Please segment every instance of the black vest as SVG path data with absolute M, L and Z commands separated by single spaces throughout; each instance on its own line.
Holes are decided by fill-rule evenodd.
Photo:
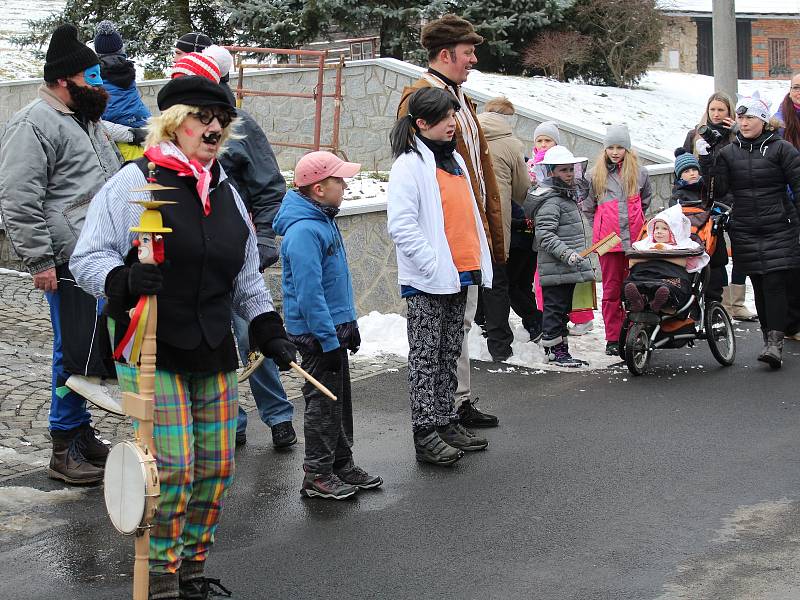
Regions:
M 196 350 L 203 346 L 215 350 L 226 340 L 231 341 L 232 292 L 235 280 L 244 265 L 246 244 L 249 234 L 248 227 L 239 211 L 227 180 L 214 187 L 219 175 L 219 165 L 215 162 L 210 197 L 211 213 L 205 217 L 196 187 L 197 180 L 193 177 L 179 177 L 175 171 L 161 167 L 155 171 L 158 184 L 179 189 L 153 193 L 157 200 L 173 200 L 178 204 L 161 206 L 164 225 L 174 230 L 164 235 L 165 262 L 162 266 L 164 286 L 158 297 L 158 315 L 157 340 L 180 350 Z M 146 175 L 148 158 L 134 161 Z

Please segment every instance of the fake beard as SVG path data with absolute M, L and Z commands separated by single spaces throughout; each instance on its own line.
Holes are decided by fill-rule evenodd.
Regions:
M 210 133 L 202 135 L 202 142 L 210 144 L 216 144 L 220 141 L 221 137 L 221 133 Z
M 79 86 L 70 80 L 66 80 L 71 99 L 70 108 L 90 121 L 95 122 L 99 121 L 106 108 L 109 96 L 107 91 L 101 87 L 85 87 Z

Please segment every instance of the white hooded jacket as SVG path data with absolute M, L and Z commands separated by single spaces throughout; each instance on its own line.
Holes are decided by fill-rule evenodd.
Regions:
M 703 250 L 701 245 L 691 239 L 691 222 L 683 213 L 680 205 L 675 205 L 656 214 L 647 224 L 647 238 L 633 243 L 632 247 L 637 253 L 650 252 L 661 254 L 667 251 L 670 255 L 687 256 L 686 268 L 689 273 L 698 272 L 710 261 L 710 257 Z M 672 239 L 670 243 L 660 243 L 654 241 L 653 236 L 656 221 L 662 221 L 666 223 L 672 233 Z M 702 250 L 702 254 L 697 253 Z

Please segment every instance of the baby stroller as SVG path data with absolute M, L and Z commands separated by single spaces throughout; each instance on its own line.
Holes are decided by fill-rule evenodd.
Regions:
M 700 271 L 691 275 L 691 291 L 689 300 L 669 314 L 651 311 L 647 306 L 643 312 L 631 312 L 628 302 L 624 301 L 626 313 L 620 337 L 620 354 L 625 361 L 630 372 L 634 375 L 642 375 L 646 369 L 653 351 L 666 348 L 693 347 L 696 340 L 706 340 L 713 356 L 722 366 L 731 366 L 735 360 L 736 348 L 734 332 L 730 317 L 720 302 L 709 293 L 712 266 L 708 264 Z M 714 254 L 718 240 L 723 234 L 723 229 L 730 213 L 730 207 L 715 201 L 711 211 L 698 207 L 683 207 L 682 212 L 691 220 L 693 237 L 705 245 L 706 252 L 710 255 Z M 634 257 L 635 253 L 629 251 L 627 256 Z M 646 229 L 641 233 L 646 236 Z

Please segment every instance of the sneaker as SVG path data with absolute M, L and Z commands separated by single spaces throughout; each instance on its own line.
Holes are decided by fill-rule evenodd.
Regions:
M 346 484 L 354 486 L 360 490 L 367 489 L 373 489 L 382 485 L 383 481 L 381 477 L 370 475 L 360 467 L 351 464 L 349 467 L 341 470 L 335 471 L 336 476 Z
M 480 399 L 476 398 L 473 402 L 468 398 L 462 401 L 457 410 L 457 416 L 461 424 L 466 427 L 475 428 L 485 428 L 498 426 L 499 420 L 496 416 L 477 410 L 476 405 Z
M 337 475 L 331 473 L 327 474 L 321 474 L 306 472 L 301 489 L 301 495 L 308 498 L 317 497 L 327 499 L 342 500 L 350 497 L 356 494 L 358 488 L 352 485 L 344 483 Z
M 441 466 L 448 466 L 453 464 L 459 460 L 464 455 L 463 451 L 453 447 L 446 443 L 440 436 L 436 429 L 419 431 L 414 433 L 414 443 L 416 455 L 416 459 L 419 461 Z
M 574 368 L 588 365 L 588 362 L 572 357 L 566 343 L 562 342 L 546 349 L 546 354 L 548 361 L 558 366 Z
M 79 375 L 71 375 L 64 384 L 69 388 L 83 397 L 97 407 L 113 414 L 124 416 L 125 414 L 118 400 L 112 397 L 107 388 L 103 386 L 101 378 L 97 377 L 87 377 Z
M 208 578 L 203 576 L 180 582 L 179 595 L 179 600 L 207 600 L 213 597 L 232 597 L 232 592 L 222 585 L 219 579 Z
M 607 342 L 605 352 L 606 355 L 613 356 L 619 356 L 619 344 L 616 340 L 612 342 Z
M 452 423 L 448 425 L 436 428 L 441 439 L 447 444 L 458 449 L 470 452 L 484 450 L 488 447 L 488 441 L 484 438 L 479 437 L 459 423 Z
M 110 442 L 102 440 L 98 435 L 98 431 L 88 423 L 75 430 L 75 436 L 73 439 L 73 443 L 80 454 L 95 467 L 104 468 L 111 446 Z
M 271 429 L 273 445 L 276 448 L 286 448 L 294 445 L 297 441 L 296 434 L 291 421 L 286 421 L 274 425 Z
M 627 283 L 624 288 L 624 294 L 629 306 L 630 312 L 643 312 L 645 305 L 645 299 L 639 291 L 634 283 Z
M 594 324 L 593 320 L 583 323 L 579 324 L 575 324 L 568 330 L 568 334 L 574 336 L 580 336 L 584 335 L 588 333 L 594 329 Z
M 669 289 L 664 286 L 660 286 L 656 291 L 653 298 L 650 303 L 651 309 L 655 312 L 659 312 L 664 306 L 667 302 L 669 298 Z

